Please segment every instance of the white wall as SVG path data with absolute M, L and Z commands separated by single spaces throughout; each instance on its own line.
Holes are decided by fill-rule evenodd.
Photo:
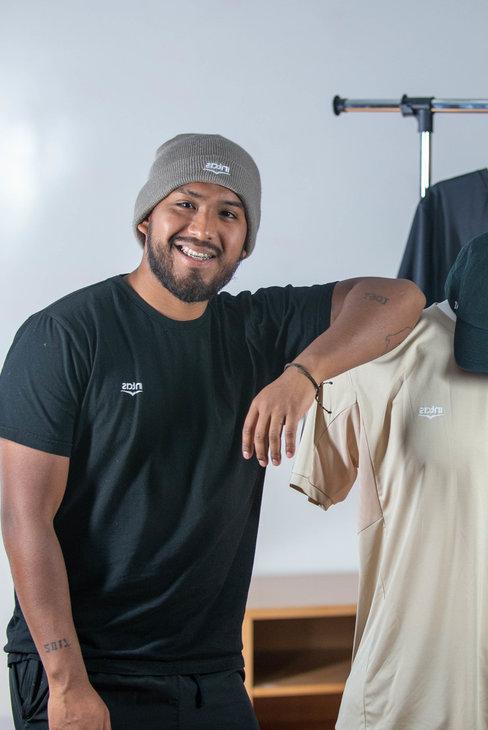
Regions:
M 331 115 L 331 99 L 335 93 L 351 97 L 399 98 L 402 93 L 448 97 L 486 97 L 488 5 L 482 0 L 393 3 L 386 0 L 187 0 L 184 4 L 159 0 L 89 2 L 78 0 L 26 0 L 3 5 L 0 29 L 0 271 L 0 362 L 19 324 L 32 312 L 71 290 L 137 266 L 139 249 L 129 230 L 133 203 L 159 143 L 181 131 L 219 132 L 238 141 L 254 155 L 263 177 L 263 220 L 255 253 L 241 268 L 231 290 L 286 283 L 305 284 L 363 275 L 395 275 L 417 198 L 417 138 L 415 122 L 396 115 Z M 290 467 L 286 464 L 268 473 L 255 571 L 270 573 L 356 569 L 355 531 L 356 497 L 326 514 L 286 487 Z M 482 167 L 487 163 L 488 117 L 448 116 L 435 120 L 434 179 L 439 179 Z M 13 608 L 6 560 L 1 570 L 0 625 L 4 627 Z M 8 713 L 6 672 L 0 669 L 0 716 Z

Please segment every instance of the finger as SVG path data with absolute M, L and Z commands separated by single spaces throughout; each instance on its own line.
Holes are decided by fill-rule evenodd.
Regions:
M 250 407 L 244 423 L 242 435 L 242 451 L 244 458 L 249 459 L 253 456 L 254 450 L 254 435 L 256 420 L 257 422 L 258 412 L 253 402 Z
M 269 438 L 268 440 L 269 415 L 259 414 L 254 433 L 254 445 L 256 456 L 260 465 L 264 467 L 268 465 Z
M 109 712 L 107 712 L 105 721 L 104 725 L 103 730 L 111 730 L 111 724 Z
M 296 435 L 298 424 L 298 420 L 290 416 L 286 418 L 285 427 L 285 448 L 286 454 L 288 458 L 292 458 L 295 454 L 296 440 Z
M 283 414 L 272 415 L 270 420 L 269 435 L 269 450 L 272 463 L 276 466 L 280 464 L 281 460 L 281 438 L 284 420 Z

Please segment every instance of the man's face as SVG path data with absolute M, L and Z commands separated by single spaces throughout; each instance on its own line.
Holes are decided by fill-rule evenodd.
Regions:
M 247 233 L 247 224 L 243 205 L 237 195 L 225 187 L 210 183 L 189 183 L 173 191 L 154 208 L 148 220 L 140 224 L 139 228 L 146 236 L 146 253 L 151 270 L 165 288 L 183 302 L 207 301 L 231 280 L 240 262 L 245 256 L 244 244 Z

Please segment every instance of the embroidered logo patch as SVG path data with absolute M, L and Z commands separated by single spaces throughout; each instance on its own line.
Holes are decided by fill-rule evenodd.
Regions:
M 428 418 L 429 420 L 437 417 L 445 415 L 445 411 L 443 407 L 439 406 L 432 405 L 430 406 L 421 406 L 418 411 L 418 415 L 422 417 Z
M 213 162 L 207 162 L 204 167 L 205 171 L 211 172 L 217 175 L 223 174 L 226 175 L 230 175 L 230 167 L 221 163 Z
M 143 386 L 141 382 L 126 382 L 122 384 L 120 392 L 133 396 L 137 395 L 143 392 Z

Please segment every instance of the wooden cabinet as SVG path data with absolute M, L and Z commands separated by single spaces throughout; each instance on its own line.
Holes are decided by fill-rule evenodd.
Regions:
M 354 632 L 358 578 L 356 574 L 323 574 L 302 576 L 256 577 L 252 580 L 243 628 L 244 657 L 246 664 L 246 686 L 255 708 L 262 730 L 333 730 L 345 682 L 350 668 Z

